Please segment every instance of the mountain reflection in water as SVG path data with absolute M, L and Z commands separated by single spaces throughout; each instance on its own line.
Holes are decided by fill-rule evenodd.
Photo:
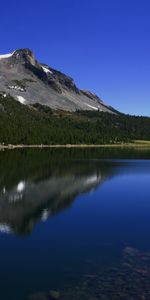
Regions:
M 94 151 L 90 151 L 80 153 L 79 157 L 72 151 L 61 150 L 61 155 L 59 151 L 41 150 L 18 150 L 10 152 L 7 151 L 0 154 L 0 231 L 7 233 L 14 233 L 22 235 L 31 233 L 36 223 L 40 221 L 44 221 L 71 205 L 74 199 L 80 194 L 92 191 L 98 186 L 113 176 L 115 176 L 130 172 L 129 165 L 127 168 L 127 161 L 125 165 L 118 160 L 116 161 L 108 160 L 104 161 L 100 159 L 103 156 L 101 151 L 96 155 L 97 159 L 94 159 L 95 155 Z M 132 162 L 132 172 L 138 172 L 137 164 L 134 168 L 134 162 Z M 92 158 L 93 153 L 93 159 L 82 159 L 82 155 L 86 158 L 89 154 Z M 140 165 L 140 173 L 143 171 Z M 143 169 L 145 173 L 145 163 Z M 150 170 L 148 167 L 147 169 L 148 173 Z
M 34 162 L 30 166 L 29 171 L 24 173 L 24 165 L 28 164 L 26 160 L 28 156 L 22 157 L 21 161 L 16 164 L 11 170 L 11 175 L 9 172 L 9 166 L 8 171 L 5 177 L 2 175 L 0 179 L 1 183 L 0 196 L 0 231 L 8 233 L 13 232 L 20 234 L 26 234 L 31 232 L 35 223 L 41 220 L 45 221 L 48 217 L 53 215 L 70 206 L 74 199 L 79 194 L 88 192 L 96 188 L 110 173 L 111 165 L 106 168 L 104 168 L 103 164 L 97 161 L 91 162 L 81 161 L 79 165 L 78 163 L 73 161 L 68 161 L 64 169 L 62 160 L 55 162 L 55 157 L 49 155 L 49 160 L 45 160 L 41 152 L 41 156 L 35 169 Z M 20 173 L 20 178 L 15 175 Z M 30 168 L 33 167 L 32 172 Z

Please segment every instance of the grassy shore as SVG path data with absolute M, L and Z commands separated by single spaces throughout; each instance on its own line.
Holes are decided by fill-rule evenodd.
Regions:
M 44 144 L 38 145 L 22 145 L 24 144 L 12 145 L 13 144 L 6 145 L 0 144 L 0 149 L 14 149 L 31 148 L 93 148 L 110 147 L 125 147 L 142 148 L 150 148 L 150 141 L 146 140 L 134 140 L 133 142 L 127 143 L 106 144 L 94 145 L 96 144 L 75 144 L 57 145 L 42 145 Z

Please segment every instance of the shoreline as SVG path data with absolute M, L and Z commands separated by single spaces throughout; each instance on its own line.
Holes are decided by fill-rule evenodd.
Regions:
M 97 144 L 99 145 L 91 144 L 70 144 L 58 145 L 60 144 L 54 145 L 42 145 L 44 144 L 38 145 L 28 145 L 20 144 L 14 145 L 10 144 L 8 145 L 4 145 L 0 144 L 0 150 L 9 149 L 17 149 L 34 148 L 41 148 L 39 149 L 46 148 L 112 148 L 125 148 L 150 148 L 150 141 L 136 141 L 132 143 L 127 143 L 109 144 Z

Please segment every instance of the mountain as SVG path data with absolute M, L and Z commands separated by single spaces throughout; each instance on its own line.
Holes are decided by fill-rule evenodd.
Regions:
M 0 93 L 3 93 L 4 96 L 8 94 L 12 96 L 17 100 L 23 104 L 29 105 L 37 103 L 48 106 L 53 109 L 68 111 L 85 110 L 101 111 L 111 113 L 115 112 L 112 107 L 108 106 L 95 94 L 85 90 L 81 90 L 75 85 L 74 80 L 70 77 L 52 68 L 45 64 L 40 63 L 36 60 L 34 55 L 32 51 L 28 49 L 21 49 L 13 52 L 13 53 L 4 55 L 0 55 Z
M 78 89 L 73 80 L 69 77 L 60 72 L 55 70 L 44 64 L 38 62 L 35 58 L 31 50 L 27 49 L 17 50 L 10 54 L 0 56 L 0 148 L 9 144 L 18 145 L 37 145 L 96 144 L 112 144 L 130 142 L 136 140 L 150 140 L 150 118 L 125 115 L 120 113 L 111 107 L 104 104 L 100 98 L 91 92 Z

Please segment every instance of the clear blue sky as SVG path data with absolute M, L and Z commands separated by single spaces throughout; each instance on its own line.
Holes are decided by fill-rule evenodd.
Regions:
M 42 0 L 28 0 L 24 1 L 16 0 L 12 1 L 2 1 L 1 5 L 0 28 L 0 53 L 6 53 L 14 50 L 18 48 L 30 48 L 35 52 L 37 59 L 72 76 L 79 87 L 91 90 L 99 95 L 105 102 L 126 113 L 145 115 L 150 115 L 150 0 Z

